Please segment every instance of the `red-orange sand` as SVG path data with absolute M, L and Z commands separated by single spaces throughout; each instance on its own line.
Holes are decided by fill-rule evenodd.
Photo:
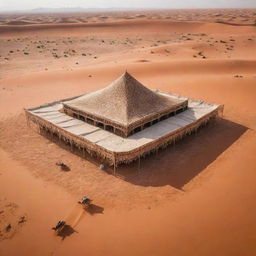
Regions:
M 246 256 L 256 255 L 256 206 L 255 202 L 256 188 L 256 27 L 251 24 L 255 18 L 256 10 L 189 10 L 176 12 L 130 13 L 111 14 L 104 18 L 102 13 L 90 18 L 81 14 L 46 16 L 3 16 L 0 28 L 0 225 L 0 256 L 89 255 L 147 255 Z M 186 138 L 178 144 L 143 160 L 139 172 L 136 164 L 118 168 L 116 177 L 111 174 L 111 169 L 105 171 L 99 170 L 99 163 L 90 159 L 86 160 L 42 136 L 26 126 L 23 109 L 102 88 L 126 70 L 149 87 L 206 101 L 225 105 L 223 119 L 202 129 L 196 134 Z M 57 236 L 50 228 L 63 218 L 70 226 L 61 236 Z M 84 194 L 93 199 L 93 206 L 89 212 L 83 210 L 77 202 Z M 58 161 L 63 161 L 72 169 L 68 172 L 63 172 L 54 164 Z M 11 228 L 5 231 L 9 223 Z M 237 24 L 230 25 L 218 22 Z M 25 221 L 19 222 L 23 216 Z

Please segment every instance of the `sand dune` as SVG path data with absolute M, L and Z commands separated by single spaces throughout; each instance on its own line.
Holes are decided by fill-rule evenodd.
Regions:
M 253 11 L 249 10 L 177 10 L 173 12 L 154 12 L 140 13 L 97 15 L 42 15 L 16 17 L 6 16 L 0 27 L 0 148 L 0 190 L 2 197 L 0 203 L 0 254 L 4 256 L 15 255 L 72 255 L 181 255 L 255 255 L 255 185 L 256 115 L 255 111 L 256 79 L 256 42 L 255 27 L 250 25 L 254 17 Z M 148 87 L 207 101 L 225 105 L 223 118 L 170 148 L 141 162 L 142 169 L 138 172 L 137 163 L 117 169 L 117 177 L 111 175 L 111 168 L 105 171 L 99 170 L 99 163 L 90 158 L 85 160 L 78 155 L 71 153 L 68 148 L 38 134 L 26 126 L 23 109 L 102 88 L 125 71 L 126 69 Z M 93 199 L 94 205 L 91 212 L 83 211 L 77 202 L 84 194 Z M 66 220 L 69 226 L 59 237 L 51 229 L 60 218 Z M 70 168 L 70 172 L 63 172 L 55 165 L 56 161 L 64 161 Z M 3 230 L 9 222 L 16 228 L 9 234 Z M 17 223 L 20 215 L 25 215 L 28 220 L 19 227 Z M 236 26 L 217 23 L 217 21 L 243 24 L 247 26 Z M 75 19 L 87 20 L 87 24 L 77 23 Z M 22 25 L 22 20 L 38 24 Z M 7 204 L 19 206 L 14 211 Z M 6 237 L 2 242 L 1 233 Z
M 0 32 L 6 34 L 10 37 L 14 32 L 16 36 L 17 35 L 21 35 L 28 32 L 33 32 L 39 34 L 44 31 L 52 30 L 61 33 L 62 31 L 65 33 L 69 32 L 71 36 L 82 31 L 80 30 L 82 29 L 86 32 L 91 30 L 97 28 L 99 33 L 102 29 L 105 32 L 110 32 L 114 29 L 116 32 L 120 31 L 124 32 L 131 31 L 131 29 L 135 29 L 135 31 L 139 31 L 143 28 L 144 32 L 148 31 L 152 33 L 160 28 L 162 30 L 166 29 L 170 29 L 169 32 L 175 31 L 176 32 L 186 32 L 193 33 L 198 32 L 205 33 L 209 32 L 214 33 L 218 33 L 221 29 L 221 33 L 244 33 L 255 32 L 256 28 L 254 27 L 242 27 L 242 26 L 238 28 L 230 25 L 214 23 L 196 22 L 191 21 L 187 22 L 181 21 L 175 21 L 155 20 L 151 21 L 145 20 L 127 20 L 125 21 L 102 22 L 90 23 L 73 23 L 51 24 L 16 25 L 0 25 Z M 66 30 L 68 29 L 73 29 L 70 31 Z
M 27 25 L 32 24 L 30 22 L 26 21 L 18 20 L 20 21 L 10 21 L 5 24 L 8 25 L 9 27 L 9 25 L 13 26 L 14 24 L 14 26 L 19 25 Z
M 229 25 L 234 26 L 255 26 L 255 23 L 247 24 L 232 23 L 230 22 L 218 21 L 218 23 Z
M 91 12 L 86 12 L 86 10 L 82 10 L 79 12 L 75 12 L 73 11 L 69 13 L 65 11 L 66 12 L 51 12 L 50 15 L 47 13 L 34 13 L 24 12 L 16 15 L 4 13 L 0 22 L 4 24 L 9 21 L 16 21 L 22 19 L 28 20 L 32 23 L 38 24 L 39 23 L 59 23 L 65 20 L 73 21 L 74 23 L 79 22 L 86 22 L 90 21 L 95 22 L 102 20 L 116 20 L 114 21 L 123 20 L 146 19 L 153 20 L 157 19 L 166 20 L 191 21 L 230 22 L 237 24 L 255 24 L 255 9 L 196 9 L 192 10 L 188 9 L 177 10 L 173 9 L 170 10 L 166 9 L 163 10 L 146 10 L 114 11 L 109 10 L 104 13 L 95 11 Z

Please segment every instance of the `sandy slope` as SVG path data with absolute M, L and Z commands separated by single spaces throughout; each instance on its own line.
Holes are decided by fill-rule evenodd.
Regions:
M 17 13 L 14 15 L 11 13 L 3 13 L 1 16 L 0 24 L 5 25 L 18 25 L 41 24 L 48 24 L 55 23 L 53 24 L 66 23 L 81 23 L 79 24 L 87 23 L 113 21 L 146 19 L 153 20 L 158 19 L 165 20 L 188 21 L 201 21 L 232 24 L 238 26 L 249 26 L 255 24 L 255 18 L 256 16 L 255 9 L 199 9 L 177 10 L 173 9 L 171 10 L 166 9 L 162 10 L 150 10 L 118 11 L 111 11 L 109 10 L 105 12 L 85 12 L 82 9 L 81 12 L 61 13 L 40 13 L 40 12 L 32 14 L 26 13 Z
M 7 255 L 43 255 L 171 255 L 254 255 L 255 251 L 255 218 L 256 208 L 254 203 L 256 162 L 254 156 L 256 148 L 256 115 L 255 111 L 256 79 L 256 45 L 255 26 L 237 26 L 200 22 L 135 20 L 94 24 L 68 24 L 1 27 L 0 52 L 1 69 L 0 92 L 0 145 L 2 149 L 0 155 L 0 191 L 5 199 L 1 201 L 0 208 L 9 203 L 17 205 L 17 211 L 5 213 L 5 224 L 1 224 L 1 231 L 10 222 L 18 227 L 11 239 L 0 240 L 0 255 Z M 135 164 L 118 170 L 118 177 L 111 176 L 111 169 L 103 173 L 91 159 L 85 160 L 41 136 L 26 127 L 22 108 L 34 106 L 104 87 L 126 69 L 149 87 L 225 105 L 224 119 L 203 129 L 196 135 L 187 138 L 178 145 L 142 161 L 142 170 L 138 172 Z M 67 230 L 63 241 L 49 230 L 59 218 L 65 218 L 73 229 Z M 85 194 L 94 199 L 95 206 L 92 213 L 82 212 L 75 200 Z M 62 173 L 54 163 L 60 160 L 66 162 L 71 168 L 70 172 Z M 20 214 L 27 215 L 27 221 L 20 227 L 16 225 Z

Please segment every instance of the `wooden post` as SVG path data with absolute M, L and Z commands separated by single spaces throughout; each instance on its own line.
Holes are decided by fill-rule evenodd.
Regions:
M 40 126 L 41 125 L 37 123 L 37 131 L 40 135 L 41 133 Z
M 114 176 L 116 176 L 116 163 L 114 161 Z
M 140 171 L 140 157 L 139 155 L 138 162 L 138 171 Z
M 51 139 L 53 139 L 53 133 L 51 129 L 50 130 Z
M 113 162 L 114 172 L 114 176 L 116 176 L 116 164 L 115 153 L 113 156 Z

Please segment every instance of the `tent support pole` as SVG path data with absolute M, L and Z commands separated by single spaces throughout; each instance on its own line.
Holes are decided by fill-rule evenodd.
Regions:
M 113 166 L 114 176 L 116 176 L 116 162 L 115 155 L 114 153 L 113 160 Z
M 37 122 L 37 130 L 38 134 L 41 134 L 40 130 L 40 126 Z

